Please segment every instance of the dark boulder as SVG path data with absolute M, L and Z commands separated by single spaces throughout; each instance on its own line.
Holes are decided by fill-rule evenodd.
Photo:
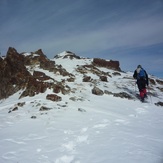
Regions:
M 98 87 L 94 87 L 92 90 L 92 94 L 99 95 L 100 95 L 100 96 L 104 94 L 104 92 L 100 89 Z
M 57 102 L 62 100 L 63 99 L 59 96 L 55 94 L 48 94 L 46 97 L 46 99 Z
M 108 76 L 100 76 L 100 80 L 104 82 L 108 82 L 107 77 Z

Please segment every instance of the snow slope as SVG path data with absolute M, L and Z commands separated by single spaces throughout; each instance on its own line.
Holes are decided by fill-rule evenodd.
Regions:
M 46 93 L 37 95 L 33 97 L 26 97 L 19 100 L 20 92 L 18 92 L 7 99 L 0 101 L 0 163 L 86 163 L 127 163 L 163 163 L 163 108 L 155 105 L 154 103 L 162 99 L 162 92 L 157 92 L 157 97 L 151 96 L 148 97 L 147 103 L 142 103 L 137 99 L 132 100 L 124 99 L 105 94 L 102 96 L 93 95 L 90 90 L 94 87 L 88 82 L 82 82 L 82 75 L 75 70 L 76 65 L 90 64 L 92 60 L 90 59 L 74 60 L 59 58 L 55 60 L 56 64 L 61 64 L 68 72 L 73 73 L 76 77 L 75 83 L 66 83 L 75 91 L 67 95 L 58 94 L 63 97 L 61 102 L 54 102 L 50 101 L 45 98 L 48 93 L 52 93 L 52 90 L 47 90 Z M 132 75 L 131 71 L 126 73 L 121 73 L 121 76 L 116 76 L 109 78 L 109 82 L 97 82 L 96 84 L 99 88 L 108 90 L 115 93 L 126 90 L 132 94 L 135 94 L 135 83 L 132 79 Z M 61 76 L 58 76 L 37 67 L 36 69 L 50 75 L 56 79 L 61 80 Z M 25 105 L 18 107 L 19 109 L 10 113 L 7 113 L 18 104 L 25 102 Z M 46 111 L 40 111 L 40 106 L 45 106 L 53 109 Z M 113 73 L 113 70 L 109 70 L 104 68 L 98 68 L 102 71 Z M 94 79 L 98 80 L 98 77 L 90 72 L 90 76 Z M 70 97 L 74 97 L 76 101 L 70 100 Z M 155 90 L 157 86 L 156 87 L 152 89 Z

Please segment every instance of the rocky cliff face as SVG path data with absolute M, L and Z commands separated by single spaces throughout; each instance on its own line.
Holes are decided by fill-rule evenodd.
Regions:
M 0 99 L 6 98 L 20 90 L 24 90 L 23 92 L 20 96 L 20 98 L 27 96 L 33 96 L 39 93 L 44 93 L 48 87 L 53 89 L 56 88 L 56 81 L 42 72 L 34 71 L 32 75 L 27 68 L 29 65 L 32 69 L 32 67 L 37 65 L 41 68 L 55 73 L 59 71 L 61 74 L 66 75 L 71 75 L 64 69 L 56 67 L 55 63 L 54 61 L 50 61 L 44 54 L 40 48 L 37 52 L 28 53 L 28 55 L 24 55 L 27 53 L 23 53 L 19 54 L 15 48 L 9 47 L 6 57 L 4 59 L 0 58 L 0 76 L 1 80 L 0 81 Z M 45 82 L 45 81 L 50 79 L 54 82 L 53 83 Z M 64 90 L 64 86 L 63 88 L 59 88 Z
M 1 59 L 0 68 L 0 79 L 1 77 L 0 84 L 0 99 L 5 98 L 6 98 L 16 92 L 22 88 L 24 88 L 27 82 L 29 77 L 31 77 L 30 73 L 26 70 L 26 68 L 24 64 L 24 59 L 23 55 L 20 55 L 15 49 L 10 47 L 8 50 L 7 54 L 5 59 Z

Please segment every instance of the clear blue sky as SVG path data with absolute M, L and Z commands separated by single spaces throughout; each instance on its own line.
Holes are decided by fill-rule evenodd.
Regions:
M 18 52 L 28 52 L 35 51 L 41 48 L 47 57 L 51 59 L 57 54 L 63 51 L 68 50 L 73 52 L 80 56 L 93 58 L 97 57 L 106 59 L 119 60 L 120 62 L 120 67 L 125 71 L 134 71 L 138 64 L 141 64 L 147 71 L 149 73 L 157 76 L 163 78 L 163 0 L 0 0 L 0 49 L 1 55 L 5 55 L 9 46 L 16 48 Z

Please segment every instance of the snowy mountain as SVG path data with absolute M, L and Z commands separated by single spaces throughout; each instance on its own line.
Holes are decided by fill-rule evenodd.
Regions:
M 132 76 L 134 72 L 122 72 L 119 61 L 106 60 L 98 58 L 84 58 L 69 51 L 63 52 L 57 55 L 52 59 L 48 59 L 41 50 L 34 52 L 23 53 L 19 54 L 14 48 L 9 48 L 6 57 L 0 59 L 0 122 L 0 162 L 3 163 L 95 163 L 116 163 L 120 162 L 141 163 L 163 163 L 163 84 L 163 80 L 149 74 L 150 82 L 148 92 L 148 98 L 144 104 L 137 98 L 138 90 L 134 80 Z

